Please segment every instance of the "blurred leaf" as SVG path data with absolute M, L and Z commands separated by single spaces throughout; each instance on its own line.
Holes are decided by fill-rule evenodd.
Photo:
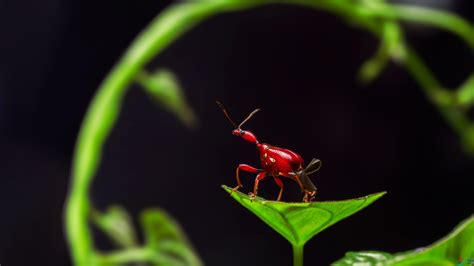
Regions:
M 379 47 L 375 55 L 371 58 L 365 62 L 363 64 L 360 69 L 357 77 L 359 81 L 363 84 L 367 84 L 375 80 L 380 74 L 384 68 L 385 68 L 389 61 L 389 56 L 387 46 L 382 42 Z
M 142 248 L 129 248 L 127 249 L 102 253 L 101 255 L 96 257 L 96 262 L 87 265 L 115 266 L 131 265 L 136 266 L 140 266 L 144 265 L 148 266 L 152 265 L 161 266 L 189 266 L 189 264 L 186 264 L 178 258 L 173 257 L 163 253 L 158 253 L 154 251 L 147 248 Z
M 137 238 L 133 226 L 132 220 L 130 216 L 125 209 L 119 206 L 113 206 L 109 207 L 105 213 L 101 213 L 93 209 L 91 217 L 93 222 L 119 247 L 127 248 L 137 246 Z
M 165 212 L 159 209 L 150 209 L 146 210 L 141 213 L 140 220 L 143 230 L 143 235 L 145 243 L 141 246 L 138 246 L 135 235 L 132 228 L 130 216 L 120 207 L 112 207 L 104 214 L 94 211 L 93 218 L 94 222 L 122 247 L 122 249 L 102 253 L 95 257 L 96 261 L 94 265 L 102 265 L 106 266 L 125 265 L 132 263 L 136 265 L 177 266 L 201 266 L 202 264 L 182 230 L 174 219 Z
M 152 250 L 156 252 L 156 256 L 171 257 L 176 259 L 184 265 L 191 266 L 203 265 L 193 248 L 191 244 L 178 224 L 173 218 L 164 211 L 159 209 L 149 209 L 142 212 L 140 219 L 143 231 L 145 246 L 148 250 Z
M 383 30 L 383 34 L 377 51 L 373 57 L 368 60 L 362 65 L 360 70 L 358 74 L 358 78 L 363 84 L 367 84 L 371 82 L 378 77 L 389 61 L 391 59 L 397 62 L 403 61 L 406 54 L 404 46 L 402 32 L 397 22 L 389 21 L 384 23 Z
M 170 71 L 163 69 L 161 69 L 151 74 L 145 71 L 140 72 L 137 76 L 137 81 L 144 87 L 146 92 L 159 104 L 169 111 L 174 114 L 188 127 L 195 127 L 197 122 L 196 116 L 190 106 L 187 102 L 183 91 L 176 76 Z
M 471 265 L 467 263 L 462 264 L 459 260 L 470 260 L 474 259 L 474 216 L 472 216 L 462 222 L 449 234 L 437 242 L 425 248 L 421 248 L 411 251 L 400 253 L 393 255 L 386 253 L 374 251 L 352 252 L 348 252 L 345 257 L 333 263 L 334 266 L 347 266 L 351 265 L 358 266 L 386 266 L 390 265 L 399 266 L 411 265 L 420 266 L 434 266 Z
M 458 91 L 458 100 L 461 105 L 466 105 L 466 106 L 474 104 L 474 75 L 473 73 L 461 87 Z
M 232 189 L 226 186 L 222 186 L 238 202 L 256 215 L 295 246 L 302 246 L 315 235 L 339 221 L 363 209 L 385 194 L 387 192 L 381 192 L 363 197 L 354 199 L 339 201 L 312 202 L 310 203 L 294 203 L 270 201 L 258 197 L 253 200 L 248 196 L 238 191 L 231 193 Z

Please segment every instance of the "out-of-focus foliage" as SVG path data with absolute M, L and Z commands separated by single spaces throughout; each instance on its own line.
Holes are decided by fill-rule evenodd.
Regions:
M 92 219 L 95 224 L 118 246 L 118 250 L 111 252 L 103 253 L 97 256 L 94 264 L 99 265 L 122 265 L 127 263 L 140 262 L 150 265 L 161 266 L 166 265 L 201 266 L 202 263 L 191 245 L 184 232 L 175 220 L 167 213 L 160 209 L 147 209 L 143 211 L 140 216 L 140 223 L 143 233 L 144 244 L 138 244 L 137 238 L 130 215 L 122 208 L 118 206 L 114 206 L 109 208 L 106 212 L 102 214 L 96 210 L 93 211 Z
M 191 108 L 187 102 L 182 89 L 176 76 L 171 72 L 165 69 L 161 69 L 150 74 L 144 70 L 137 75 L 137 80 L 144 88 L 147 93 L 161 106 L 176 116 L 186 125 L 191 128 L 196 126 L 197 119 Z
M 368 82 L 380 75 L 385 65 L 391 61 L 395 61 L 406 69 L 420 85 L 428 99 L 437 107 L 440 113 L 460 137 L 466 151 L 474 153 L 474 124 L 467 115 L 468 108 L 472 106 L 474 101 L 472 76 L 458 89 L 445 88 L 416 53 L 405 41 L 400 21 L 415 22 L 440 28 L 455 34 L 465 41 L 470 47 L 474 49 L 474 28 L 472 24 L 451 13 L 423 7 L 388 3 L 383 0 L 267 0 L 262 1 L 244 0 L 197 0 L 178 2 L 172 5 L 163 12 L 140 34 L 101 84 L 87 112 L 80 130 L 73 161 L 71 187 L 66 204 L 65 216 L 67 235 L 74 264 L 90 266 L 104 261 L 100 252 L 95 249 L 89 223 L 92 210 L 92 204 L 89 197 L 91 185 L 101 160 L 103 146 L 117 120 L 126 89 L 134 82 L 138 82 L 161 104 L 176 115 L 188 125 L 193 125 L 194 117 L 184 99 L 176 78 L 168 72 L 160 72 L 149 75 L 146 71 L 146 64 L 174 41 L 198 24 L 211 16 L 226 12 L 242 10 L 266 4 L 294 4 L 322 10 L 335 14 L 352 25 L 362 28 L 380 38 L 381 44 L 374 57 L 365 63 L 360 72 L 361 80 Z M 156 252 L 148 248 L 133 248 L 134 241 L 125 214 L 117 209 L 109 212 L 95 223 L 110 235 L 124 225 L 125 231 L 113 237 L 116 244 L 130 246 L 126 250 L 107 255 L 107 263 L 127 261 L 160 261 L 165 265 L 170 265 L 165 256 L 158 258 Z
M 358 77 L 361 82 L 365 84 L 369 83 L 375 79 L 381 74 L 383 70 L 391 60 L 398 61 L 403 61 L 406 55 L 404 44 L 403 35 L 401 29 L 397 23 L 393 22 L 386 22 L 383 26 L 383 32 L 381 41 L 377 51 L 373 57 L 365 62 L 361 67 L 359 72 Z
M 351 252 L 346 253 L 345 257 L 333 263 L 334 266 L 440 266 L 471 265 L 462 263 L 464 259 L 469 260 L 474 260 L 474 216 L 472 216 L 459 224 L 452 232 L 442 239 L 427 247 L 421 248 L 411 251 L 393 254 L 375 251 Z
M 91 219 L 94 224 L 100 229 L 115 243 L 117 247 L 124 248 L 129 248 L 138 246 L 137 236 L 133 227 L 133 223 L 131 218 L 127 211 L 120 206 L 113 206 L 108 208 L 106 212 L 102 213 L 94 209 L 91 213 Z
M 179 262 L 185 265 L 193 266 L 202 265 L 200 260 L 194 250 L 191 244 L 176 221 L 172 217 L 162 210 L 158 209 L 149 209 L 142 212 L 141 217 L 141 223 L 146 247 L 165 257 L 179 259 Z

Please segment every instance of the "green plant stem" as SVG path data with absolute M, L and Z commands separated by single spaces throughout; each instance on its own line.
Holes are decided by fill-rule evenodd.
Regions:
M 450 104 L 446 104 L 440 100 L 439 94 L 443 94 L 442 98 L 446 98 L 450 96 L 443 96 L 446 94 L 450 94 L 451 92 L 445 90 L 429 69 L 415 52 L 411 49 L 407 49 L 407 56 L 404 64 L 413 77 L 418 83 L 423 90 L 427 97 L 438 109 L 453 129 L 461 136 L 464 134 L 470 123 L 467 117 L 463 115 L 461 111 Z
M 186 32 L 210 16 L 229 11 L 235 11 L 265 4 L 279 3 L 296 4 L 326 10 L 349 19 L 349 21 L 365 28 L 377 35 L 381 32 L 379 21 L 374 19 L 372 15 L 384 18 L 401 19 L 427 23 L 447 30 L 460 36 L 472 46 L 473 42 L 472 25 L 453 15 L 441 11 L 437 11 L 425 8 L 415 10 L 419 16 L 406 15 L 406 12 L 414 11 L 413 7 L 403 6 L 381 6 L 373 9 L 371 14 L 364 11 L 364 6 L 353 1 L 322 0 L 318 1 L 302 0 L 289 0 L 285 1 L 273 0 L 264 1 L 230 0 L 220 1 L 195 1 L 176 4 L 167 9 L 156 18 L 137 38 L 128 49 L 125 54 L 101 84 L 85 116 L 78 138 L 74 155 L 71 177 L 72 179 L 65 209 L 66 232 L 72 255 L 72 259 L 75 265 L 90 265 L 95 257 L 95 251 L 88 222 L 88 217 L 91 205 L 89 198 L 89 192 L 92 181 L 101 160 L 103 145 L 117 119 L 124 94 L 138 73 L 151 59 Z M 424 71 L 420 59 L 418 63 L 414 62 L 409 63 L 409 71 L 430 95 L 433 90 L 426 81 L 433 79 L 430 72 Z M 458 130 L 464 128 L 464 120 L 459 118 L 458 114 L 442 109 L 449 122 Z
M 202 3 L 186 3 L 174 5 L 165 11 L 153 21 L 150 26 L 141 33 L 119 62 L 109 74 L 100 86 L 85 116 L 78 138 L 72 166 L 72 181 L 66 205 L 65 215 L 67 236 L 72 254 L 72 259 L 75 265 L 89 265 L 94 256 L 94 249 L 88 222 L 88 216 L 90 208 L 89 191 L 92 180 L 96 172 L 101 158 L 103 145 L 117 118 L 125 91 L 137 74 L 150 59 L 188 30 L 212 14 L 246 6 L 230 5 L 225 1 L 217 1 Z
M 155 251 L 147 248 L 130 248 L 125 250 L 112 252 L 98 256 L 97 260 L 98 264 L 106 266 L 109 265 L 121 265 L 129 263 L 151 263 L 154 265 L 173 265 L 180 266 L 178 265 L 186 266 L 181 262 L 172 257 L 163 255 L 157 256 Z
M 472 48 L 474 48 L 474 26 L 470 23 L 458 16 L 447 11 L 433 9 L 428 7 L 424 7 L 402 4 L 394 4 L 378 3 L 374 1 L 373 4 L 368 5 L 369 15 L 373 15 L 387 19 L 396 19 L 425 24 L 441 28 L 458 36 L 462 39 Z
M 474 154 L 474 125 L 467 115 L 465 114 L 463 109 L 457 106 L 456 91 L 451 91 L 447 90 L 443 87 L 423 61 L 411 48 L 407 47 L 406 49 L 407 55 L 404 64 L 407 70 L 418 83 L 428 99 L 436 106 L 438 111 L 461 139 L 465 151 L 470 154 Z
M 304 245 L 292 245 L 293 251 L 293 266 L 303 266 L 303 265 Z

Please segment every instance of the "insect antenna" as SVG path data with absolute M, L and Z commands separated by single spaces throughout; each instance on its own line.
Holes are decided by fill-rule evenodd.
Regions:
M 222 103 L 218 101 L 216 101 L 216 104 L 221 108 L 229 122 L 235 127 L 233 128 L 238 128 L 237 126 L 230 117 L 229 114 L 228 114 L 226 109 Z M 239 127 L 240 129 L 240 126 Z
M 256 109 L 250 113 L 244 121 L 239 124 L 238 128 L 240 129 L 242 125 L 246 122 L 256 113 L 261 109 L 259 108 L 257 109 Z

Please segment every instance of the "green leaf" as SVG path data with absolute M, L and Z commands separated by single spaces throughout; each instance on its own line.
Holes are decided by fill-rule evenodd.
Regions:
M 187 102 L 182 88 L 176 76 L 171 71 L 164 69 L 160 69 L 151 74 L 145 71 L 142 71 L 137 75 L 136 80 L 143 86 L 145 90 L 158 104 L 177 116 L 183 123 L 189 127 L 193 127 L 196 126 L 197 120 L 196 116 L 190 106 Z
M 382 263 L 394 257 L 388 253 L 373 251 L 364 251 L 362 252 L 347 252 L 344 258 L 332 264 L 334 266 L 360 265 L 361 266 L 377 265 L 377 263 Z
M 177 259 L 182 262 L 183 265 L 192 266 L 197 266 L 202 264 L 194 249 L 181 228 L 175 220 L 171 216 L 161 209 L 150 209 L 143 211 L 140 217 L 145 242 L 145 246 L 148 250 L 152 250 L 163 257 L 171 257 Z
M 98 211 L 93 209 L 91 213 L 91 218 L 94 224 L 100 229 L 119 247 L 127 248 L 137 246 L 137 238 L 133 226 L 132 220 L 130 216 L 125 209 L 119 206 L 110 206 L 105 213 L 101 213 Z
M 165 266 L 201 266 L 202 263 L 189 242 L 184 233 L 178 224 L 172 217 L 162 210 L 158 209 L 147 209 L 141 213 L 140 220 L 143 230 L 144 243 L 141 247 L 137 244 L 130 217 L 121 207 L 114 206 L 108 209 L 105 214 L 101 214 L 97 211 L 94 211 L 92 217 L 94 222 L 122 247 L 121 249 L 103 253 L 94 257 L 96 261 L 94 265 L 114 266 L 117 265 L 128 265 L 131 263 L 136 263 L 133 265 L 144 265 L 140 263 L 146 263 L 146 265 Z
M 459 224 L 452 232 L 442 239 L 427 247 L 418 249 L 411 251 L 399 253 L 392 255 L 387 253 L 375 251 L 351 252 L 346 253 L 345 257 L 333 263 L 334 266 L 347 266 L 351 265 L 370 266 L 403 266 L 407 265 L 424 266 L 436 266 L 471 265 L 468 263 L 460 263 L 459 260 L 470 260 L 474 259 L 474 215 Z
M 320 232 L 339 221 L 363 209 L 385 194 L 387 192 L 381 192 L 363 197 L 354 199 L 339 201 L 331 201 L 304 203 L 294 203 L 270 201 L 258 197 L 253 200 L 247 195 L 240 192 L 232 192 L 231 188 L 226 186 L 222 186 L 238 202 L 256 215 L 295 246 L 303 246 L 307 241 Z

